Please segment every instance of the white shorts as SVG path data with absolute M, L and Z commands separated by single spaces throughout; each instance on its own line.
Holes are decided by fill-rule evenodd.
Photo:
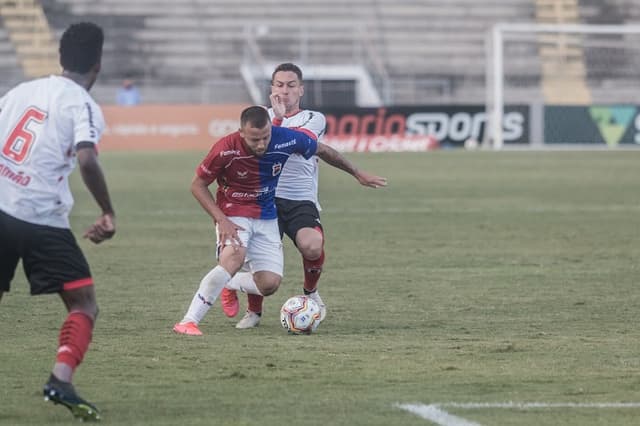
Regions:
M 246 249 L 245 263 L 242 270 L 253 273 L 261 271 L 269 271 L 277 274 L 283 277 L 284 260 L 283 247 L 279 232 L 278 223 L 278 219 L 259 219 L 233 216 L 228 218 L 234 223 L 245 229 L 238 231 L 239 238 Z M 219 253 L 222 248 L 218 242 L 217 253 Z M 224 245 L 231 245 L 231 241 L 227 240 Z

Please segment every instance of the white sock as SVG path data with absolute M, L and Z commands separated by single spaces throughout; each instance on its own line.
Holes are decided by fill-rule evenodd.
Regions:
M 201 281 L 198 291 L 196 292 L 187 312 L 181 323 L 194 322 L 197 324 L 202 320 L 220 294 L 226 283 L 231 279 L 231 275 L 222 267 L 218 265 L 208 273 L 205 276 Z
M 253 274 L 249 272 L 240 272 L 235 275 L 231 280 L 226 283 L 226 288 L 234 290 L 238 290 L 247 293 L 251 294 L 262 295 L 257 286 L 253 278 Z

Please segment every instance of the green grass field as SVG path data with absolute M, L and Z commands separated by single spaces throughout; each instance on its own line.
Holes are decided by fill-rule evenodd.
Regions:
M 383 190 L 365 189 L 350 177 L 325 165 L 321 171 L 321 197 L 327 240 L 327 259 L 320 289 L 328 308 L 328 317 L 313 336 L 288 336 L 279 323 L 279 307 L 288 297 L 301 292 L 302 271 L 298 254 L 287 240 L 285 277 L 279 292 L 267 299 L 261 327 L 241 332 L 215 305 L 201 325 L 204 338 L 173 335 L 170 327 L 182 317 L 202 276 L 214 265 L 214 227 L 188 190 L 192 174 L 203 153 L 102 153 L 103 162 L 118 215 L 116 239 L 99 246 L 81 241 L 94 273 L 101 311 L 92 346 L 74 379 L 79 392 L 102 410 L 105 425 L 429 425 L 435 423 L 398 408 L 395 404 L 539 402 L 546 404 L 640 402 L 640 241 L 640 152 L 445 152 L 409 153 L 348 156 L 363 168 L 389 177 L 389 187 Z M 31 297 L 21 270 L 0 303 L 1 341 L 0 425 L 70 424 L 68 411 L 42 402 L 41 389 L 54 360 L 58 330 L 66 314 L 58 297 Z M 640 407 L 617 408 L 588 406 L 569 408 L 546 406 L 531 409 L 442 407 L 448 413 L 479 425 L 638 425 Z M 97 217 L 97 208 L 74 174 L 76 205 L 71 219 L 77 236 Z

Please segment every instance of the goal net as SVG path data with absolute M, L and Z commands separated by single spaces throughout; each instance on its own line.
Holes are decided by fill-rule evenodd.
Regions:
M 516 139 L 526 141 L 532 146 L 565 146 L 586 147 L 640 146 L 640 25 L 511 24 L 496 24 L 489 33 L 487 43 L 487 92 L 486 107 L 491 129 L 485 133 L 484 145 L 499 149 Z M 514 111 L 519 107 L 525 111 L 520 129 L 514 125 Z M 527 138 L 522 138 L 522 132 L 526 133 Z

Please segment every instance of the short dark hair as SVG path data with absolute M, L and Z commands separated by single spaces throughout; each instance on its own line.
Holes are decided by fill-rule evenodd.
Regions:
M 83 74 L 89 72 L 95 65 L 100 63 L 101 59 L 104 40 L 104 34 L 102 28 L 95 24 L 90 22 L 83 22 L 70 25 L 64 32 L 61 38 L 59 48 L 61 66 L 66 70 Z
M 275 78 L 275 74 L 278 72 L 294 72 L 297 76 L 299 81 L 302 82 L 303 78 L 302 72 L 300 68 L 296 65 L 292 63 L 282 63 L 276 67 L 272 75 L 271 83 L 273 84 Z
M 240 119 L 240 123 L 241 127 L 245 127 L 248 123 L 251 127 L 263 129 L 270 121 L 269 117 L 268 112 L 264 107 L 260 106 L 251 106 L 242 111 Z

